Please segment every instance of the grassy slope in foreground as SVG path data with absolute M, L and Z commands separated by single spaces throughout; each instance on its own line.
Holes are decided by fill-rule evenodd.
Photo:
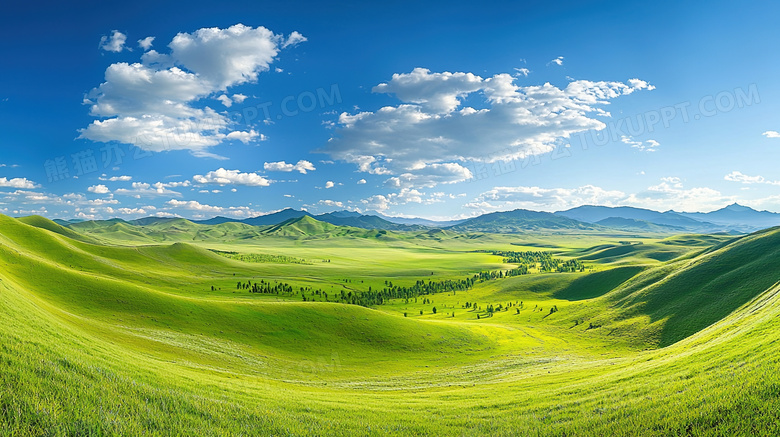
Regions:
M 220 371 L 218 359 L 212 366 L 184 366 L 98 334 L 78 313 L 62 311 L 53 291 L 41 290 L 40 279 L 24 276 L 44 264 L 60 275 L 69 269 L 72 258 L 85 268 L 90 259 L 101 264 L 113 253 L 110 249 L 88 247 L 2 218 L 0 229 L 4 270 L 0 274 L 0 339 L 0 432 L 24 435 L 77 434 L 182 434 L 379 435 L 395 433 L 426 435 L 466 434 L 475 435 L 777 435 L 780 388 L 777 372 L 780 305 L 777 289 L 753 290 L 754 298 L 719 322 L 668 348 L 606 359 L 570 360 L 551 352 L 547 359 L 527 360 L 523 349 L 494 362 L 480 361 L 408 377 L 372 382 L 357 373 L 347 380 L 335 369 L 322 367 L 310 375 L 319 384 L 266 378 L 261 375 Z M 206 274 L 208 267 L 198 262 L 201 252 L 179 244 L 170 255 L 162 248 L 152 248 L 170 263 L 169 273 L 175 275 L 177 262 L 192 261 L 191 274 Z M 105 284 L 112 278 L 76 269 L 75 280 L 91 276 Z M 182 346 L 197 355 L 209 336 Z M 134 283 L 132 271 L 127 278 L 132 293 L 155 292 Z M 772 234 L 745 241 L 746 249 Z M 386 358 L 404 360 L 403 352 L 393 351 Z M 316 312 L 317 305 L 296 304 Z M 79 298 L 76 286 L 69 298 Z M 450 329 L 443 322 L 429 322 Z M 207 321 L 219 325 L 220 318 Z

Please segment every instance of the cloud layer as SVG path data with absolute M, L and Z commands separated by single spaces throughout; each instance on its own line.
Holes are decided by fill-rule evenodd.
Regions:
M 636 91 L 654 89 L 643 80 L 631 79 L 625 83 L 581 80 L 571 82 L 562 89 L 547 83 L 542 85 L 521 87 L 514 83 L 516 78 L 508 74 L 498 74 L 486 79 L 471 73 L 434 73 L 422 68 L 416 68 L 411 73 L 394 74 L 391 81 L 374 86 L 373 92 L 394 94 L 402 103 L 396 106 L 386 106 L 374 112 L 342 113 L 339 117 L 336 132 L 323 150 L 334 158 L 356 164 L 361 172 L 391 175 L 396 179 L 387 180 L 390 185 L 423 187 L 462 181 L 472 177 L 464 165 L 468 161 L 489 162 L 514 160 L 549 152 L 558 144 L 573 134 L 591 129 L 600 130 L 607 126 L 593 115 L 609 116 L 601 107 L 608 104 L 610 100 Z M 463 106 L 467 98 L 472 106 Z
M 80 138 L 103 142 L 116 141 L 152 151 L 184 149 L 203 152 L 206 148 L 231 140 L 249 143 L 260 136 L 257 132 L 236 130 L 233 122 L 201 101 L 209 97 L 220 98 L 229 87 L 257 81 L 259 73 L 268 70 L 280 49 L 306 40 L 295 31 L 288 39 L 263 27 L 254 28 L 238 24 L 227 28 L 204 28 L 191 33 L 178 33 L 169 44 L 170 53 L 164 54 L 149 49 L 142 55 L 141 62 L 112 64 L 106 70 L 104 83 L 89 92 L 84 101 L 90 108 L 90 114 L 98 119 L 80 131 Z M 116 36 L 104 42 L 100 46 L 112 51 L 125 43 L 114 43 Z M 138 42 L 144 49 L 150 48 L 153 39 L 147 38 Z

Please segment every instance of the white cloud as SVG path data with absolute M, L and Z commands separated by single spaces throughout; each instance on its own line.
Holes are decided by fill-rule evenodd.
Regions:
M 767 131 L 762 134 L 763 135 L 768 138 L 780 138 L 780 132 L 774 131 Z
M 521 208 L 526 209 L 553 211 L 565 209 L 585 204 L 615 206 L 622 200 L 626 198 L 626 194 L 616 190 L 607 190 L 591 185 L 587 185 L 572 189 L 564 188 L 543 188 L 535 186 L 496 187 L 479 195 L 475 200 L 464 206 L 479 210 L 483 212 Z
M 556 58 L 550 61 L 549 61 L 547 65 L 553 65 L 562 66 L 563 64 L 564 57 L 562 56 L 560 56 Z
M 259 215 L 260 213 L 252 210 L 248 207 L 244 206 L 236 207 L 231 206 L 227 207 L 215 206 L 206 204 L 202 204 L 197 201 L 192 200 L 186 201 L 181 201 L 174 199 L 172 199 L 166 202 L 169 207 L 177 209 L 195 211 L 203 213 L 227 215 L 237 217 L 247 217 Z
M 26 178 L 15 178 L 9 179 L 5 177 L 0 177 L 0 187 L 5 187 L 21 189 L 30 189 L 38 187 L 39 185 L 32 181 L 31 181 Z
M 231 98 L 224 94 L 223 94 L 216 98 L 216 99 L 220 101 L 225 107 L 231 107 L 233 102 Z
M 487 79 L 468 73 L 432 73 L 425 69 L 417 68 L 408 74 L 395 74 L 390 82 L 378 85 L 373 91 L 394 94 L 402 101 L 398 106 L 386 106 L 374 112 L 342 113 L 338 120 L 338 128 L 322 151 L 337 159 L 356 164 L 360 171 L 393 176 L 389 183 L 400 185 L 430 186 L 439 183 L 462 181 L 471 177 L 463 164 L 468 161 L 483 162 L 508 161 L 548 153 L 574 134 L 592 129 L 601 131 L 607 125 L 595 117 L 607 114 L 599 107 L 609 104 L 611 99 L 654 87 L 643 81 L 633 78 L 626 83 L 612 82 L 572 81 L 563 90 L 550 84 L 521 87 L 514 84 L 515 78 L 508 74 L 499 74 Z M 483 108 L 461 107 L 466 96 L 476 104 L 472 93 L 480 93 Z
M 122 51 L 124 49 L 124 45 L 126 41 L 126 35 L 125 35 L 117 30 L 113 30 L 111 36 L 105 36 L 101 37 L 100 43 L 99 47 L 104 50 L 117 53 Z
M 675 188 L 682 188 L 683 186 L 681 179 L 678 177 L 669 176 L 671 177 L 662 177 L 661 180 L 662 182 L 666 183 Z
M 123 207 L 121 208 L 113 209 L 112 212 L 115 212 L 121 215 L 143 215 L 148 214 L 146 210 L 142 208 L 131 208 Z
M 259 133 L 252 129 L 248 131 L 234 131 L 229 133 L 225 138 L 229 140 L 236 140 L 246 144 L 250 143 L 254 139 L 259 137 L 260 141 L 264 141 L 268 138 L 264 135 Z
M 140 48 L 141 48 L 145 51 L 147 51 L 152 47 L 155 37 L 151 36 L 144 38 L 137 41 Z
M 759 175 L 753 176 L 746 175 L 738 171 L 732 171 L 732 172 L 724 176 L 724 179 L 728 181 L 737 182 L 744 184 L 761 184 L 776 185 L 780 185 L 780 181 L 774 181 L 765 179 L 764 177 Z
M 301 173 L 301 174 L 305 174 L 309 171 L 315 171 L 316 169 L 312 163 L 306 160 L 300 160 L 295 164 L 291 164 L 284 161 L 272 162 L 264 162 L 264 169 L 268 171 L 279 171 L 286 172 L 297 171 Z
M 86 189 L 90 192 L 97 194 L 106 194 L 110 192 L 110 190 L 104 185 L 100 184 L 98 185 L 91 186 Z
M 240 104 L 244 102 L 244 101 L 249 97 L 243 94 L 238 93 L 232 95 L 232 100 L 237 103 Z
M 325 185 L 325 188 L 328 189 L 334 187 L 335 185 L 333 181 L 327 181 Z
M 124 181 L 122 182 L 130 181 L 132 180 L 132 176 L 125 175 L 108 177 L 104 174 L 99 177 L 100 180 L 107 181 Z
M 372 91 L 376 93 L 395 94 L 401 101 L 419 104 L 424 108 L 437 113 L 449 113 L 456 109 L 460 104 L 463 97 L 468 94 L 482 88 L 482 78 L 471 73 L 450 72 L 432 73 L 428 69 L 416 68 L 409 74 L 394 74 L 390 82 L 380 84 L 374 87 Z
M 428 204 L 437 202 L 440 197 L 436 192 L 428 198 L 424 199 L 425 194 L 416 189 L 415 188 L 402 188 L 399 192 L 382 195 L 375 195 L 360 201 L 365 205 L 367 210 L 386 211 L 392 206 L 410 203 L 424 203 Z
M 227 185 L 231 184 L 238 185 L 266 187 L 270 185 L 273 181 L 266 178 L 255 173 L 243 173 L 238 170 L 227 170 L 223 168 L 216 169 L 218 170 L 208 172 L 206 175 L 197 175 L 193 176 L 193 181 L 199 184 L 210 184 Z
M 237 139 L 245 143 L 262 136 L 253 131 L 240 131 L 227 116 L 199 103 L 219 91 L 222 104 L 229 105 L 226 90 L 232 86 L 256 81 L 260 73 L 267 70 L 277 55 L 284 38 L 263 27 L 252 28 L 238 24 L 225 29 L 203 28 L 193 33 L 178 33 L 169 45 L 170 54 L 162 54 L 152 50 L 145 52 L 140 63 L 114 63 L 107 68 L 104 82 L 85 96 L 84 103 L 90 106 L 90 115 L 99 118 L 80 131 L 80 138 L 103 142 L 116 141 L 137 146 L 149 151 L 188 150 L 196 152 L 196 156 L 215 157 L 203 150 L 228 140 Z
M 516 72 L 515 76 L 519 76 L 526 77 L 530 74 L 530 70 L 527 68 L 514 68 L 514 69 Z
M 146 197 L 169 196 L 181 196 L 181 193 L 168 189 L 174 184 L 178 184 L 175 186 L 183 186 L 176 183 L 167 183 L 157 182 L 153 184 L 138 182 L 133 182 L 130 189 L 121 188 L 114 191 L 116 195 L 131 196 L 137 198 Z
M 357 181 L 358 186 L 359 185 L 368 183 L 367 182 L 366 179 L 361 179 Z
M 456 163 L 445 163 L 441 164 L 435 164 L 423 165 L 413 169 L 414 173 L 404 173 L 396 177 L 391 177 L 384 182 L 386 186 L 401 188 L 402 187 L 432 187 L 441 184 L 448 184 L 460 182 L 471 179 L 473 176 L 470 170 Z
M 297 45 L 298 44 L 307 41 L 307 38 L 298 32 L 294 30 L 285 41 L 282 45 L 283 49 L 288 47 Z
M 386 196 L 382 195 L 375 195 L 365 199 L 360 200 L 366 207 L 366 209 L 380 211 L 380 212 L 388 210 L 390 206 L 390 201 Z
M 330 207 L 334 207 L 343 208 L 344 206 L 343 202 L 337 201 L 329 200 L 325 199 L 327 200 L 322 200 L 318 201 L 318 204 L 321 205 Z
M 736 200 L 733 196 L 725 196 L 713 189 L 704 187 L 686 189 L 678 177 L 662 178 L 660 183 L 637 193 L 628 193 L 618 190 L 610 190 L 591 185 L 587 185 L 574 188 L 545 188 L 533 186 L 497 187 L 483 193 L 464 205 L 479 212 L 487 212 L 520 208 L 533 210 L 552 211 L 562 210 L 584 205 L 623 206 L 632 206 L 662 211 L 673 209 L 679 211 L 708 211 L 719 208 Z
M 630 195 L 621 203 L 630 206 L 636 206 L 661 211 L 669 210 L 684 211 L 709 211 L 720 208 L 737 200 L 735 196 L 725 196 L 718 191 L 707 187 L 684 188 L 677 178 L 664 180 L 660 184 L 649 187 L 644 191 Z
M 639 150 L 641 152 L 653 152 L 657 151 L 660 144 L 656 141 L 651 139 L 646 141 L 637 141 L 631 138 L 626 136 L 621 136 L 621 142 Z

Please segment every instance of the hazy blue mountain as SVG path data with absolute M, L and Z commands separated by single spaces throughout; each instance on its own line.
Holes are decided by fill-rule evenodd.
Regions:
M 421 218 L 414 217 L 412 218 L 387 216 L 376 211 L 366 211 L 366 215 L 374 215 L 393 223 L 411 225 L 417 225 L 440 228 L 453 226 L 463 222 L 464 220 L 437 221 Z
M 689 230 L 702 230 L 706 228 L 717 228 L 711 224 L 704 221 L 682 215 L 672 211 L 663 212 L 659 212 L 647 209 L 631 207 L 613 207 L 585 205 L 563 211 L 556 212 L 555 215 L 566 217 L 588 223 L 596 223 L 602 220 L 615 217 L 620 218 L 644 221 L 659 225 L 674 226 Z
M 682 227 L 670 225 L 656 224 L 649 221 L 618 217 L 610 217 L 605 219 L 599 220 L 596 224 L 606 227 L 630 231 L 655 232 L 669 233 L 684 232 L 687 230 Z
M 362 215 L 358 213 L 347 212 L 347 215 L 343 212 L 328 213 L 312 216 L 317 220 L 339 226 L 347 226 L 368 229 L 393 230 L 417 230 L 422 228 L 417 226 L 393 223 L 377 216 L 371 215 Z
M 721 209 L 706 213 L 677 213 L 683 216 L 694 219 L 708 222 L 728 227 L 746 232 L 750 232 L 766 228 L 780 225 L 780 214 L 774 213 L 767 211 L 758 211 L 752 208 L 744 206 L 735 203 Z
M 461 223 L 447 228 L 455 231 L 462 232 L 521 233 L 543 229 L 556 230 L 584 230 L 599 229 L 599 225 L 594 225 L 566 217 L 546 212 L 540 212 L 521 209 L 511 211 L 490 213 L 466 220 Z
M 147 217 L 143 218 L 132 220 L 126 222 L 120 219 L 111 219 L 106 221 L 119 221 L 139 226 L 145 226 L 154 224 L 161 223 L 169 222 L 175 220 L 181 220 L 181 218 L 173 217 Z
M 257 226 L 272 225 L 276 225 L 287 220 L 307 216 L 312 216 L 311 214 L 305 211 L 301 211 L 290 208 L 287 208 L 277 212 L 241 220 L 232 220 L 239 222 Z
M 243 222 L 236 219 L 227 218 L 227 217 L 218 216 L 213 218 L 205 220 L 192 220 L 192 222 L 200 224 L 212 225 L 216 225 L 225 223 L 230 222 Z

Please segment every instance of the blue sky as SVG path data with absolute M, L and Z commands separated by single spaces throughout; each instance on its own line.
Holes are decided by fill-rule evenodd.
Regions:
M 206 218 L 214 216 L 249 217 L 290 207 L 317 213 L 343 209 L 432 218 L 455 218 L 517 208 L 554 211 L 585 204 L 626 205 L 662 210 L 709 211 L 735 202 L 780 213 L 780 110 L 778 5 L 732 5 L 726 2 L 587 2 L 464 3 L 352 2 L 330 5 L 319 2 L 187 2 L 81 3 L 75 7 L 58 2 L 1 6 L 0 24 L 0 212 L 15 216 L 37 213 L 53 218 L 135 218 L 152 215 Z

